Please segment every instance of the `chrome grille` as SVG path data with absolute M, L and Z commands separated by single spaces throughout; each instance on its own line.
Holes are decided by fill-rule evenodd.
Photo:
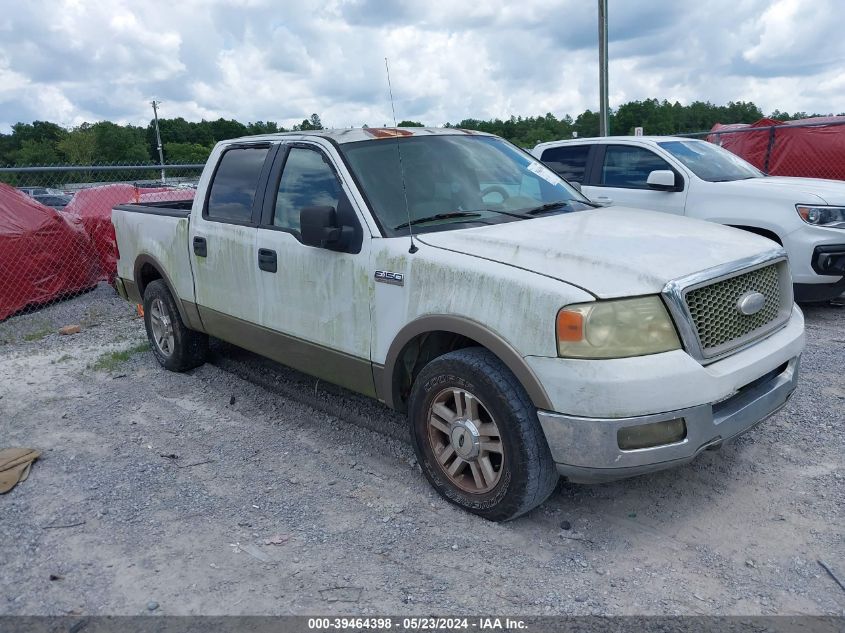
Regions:
M 780 267 L 777 262 L 757 269 L 690 290 L 685 295 L 686 306 L 693 321 L 703 355 L 707 357 L 716 355 L 729 348 L 736 347 L 773 329 L 783 321 L 784 303 L 781 290 Z M 744 315 L 738 308 L 738 302 L 743 295 L 750 292 L 759 292 L 765 296 L 765 304 L 756 314 Z

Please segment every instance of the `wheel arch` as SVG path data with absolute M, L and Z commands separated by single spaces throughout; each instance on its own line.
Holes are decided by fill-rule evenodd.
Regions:
M 177 293 L 163 266 L 152 256 L 148 254 L 141 254 L 136 259 L 133 271 L 133 278 L 142 302 L 145 289 L 152 281 L 159 279 L 165 283 L 176 305 L 183 323 L 188 327 L 199 331 L 203 331 L 197 318 L 192 319 L 186 310 L 184 303 Z
M 399 331 L 389 348 L 381 375 L 376 374 L 377 391 L 388 406 L 399 411 L 406 411 L 407 392 L 415 377 L 426 362 L 455 349 L 479 345 L 491 352 L 508 367 L 523 387 L 534 405 L 540 409 L 553 409 L 548 395 L 536 375 L 516 350 L 507 341 L 478 322 L 455 316 L 428 315 L 410 322 Z
M 757 226 L 734 224 L 729 225 L 729 226 L 768 238 L 782 246 L 783 246 L 783 241 L 779 234 L 773 230 Z

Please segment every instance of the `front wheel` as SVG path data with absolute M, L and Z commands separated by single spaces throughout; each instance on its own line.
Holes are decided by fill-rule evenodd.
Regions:
M 471 512 L 493 521 L 513 519 L 541 504 L 554 491 L 558 475 L 533 405 L 519 381 L 499 359 L 484 348 L 465 348 L 440 356 L 424 367 L 414 383 L 409 404 L 409 418 L 413 445 L 424 474 L 439 493 L 449 501 Z
M 147 285 L 144 294 L 144 318 L 147 335 L 154 355 L 160 364 L 168 370 L 180 372 L 202 365 L 205 361 L 208 349 L 208 335 L 187 328 L 183 323 L 174 299 L 163 280 L 154 280 Z

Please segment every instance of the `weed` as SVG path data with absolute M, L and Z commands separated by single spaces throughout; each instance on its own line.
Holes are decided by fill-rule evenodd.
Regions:
M 54 329 L 47 327 L 43 327 L 40 329 L 29 333 L 23 336 L 24 341 L 38 341 L 44 338 L 49 335 L 54 333 Z
M 149 351 L 150 347 L 148 342 L 143 342 L 125 350 L 115 351 L 103 354 L 89 367 L 96 371 L 113 371 L 121 364 L 129 360 L 134 354 Z

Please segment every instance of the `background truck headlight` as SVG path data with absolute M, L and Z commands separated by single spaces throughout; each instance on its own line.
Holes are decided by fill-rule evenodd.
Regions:
M 618 358 L 646 355 L 680 349 L 680 342 L 670 316 L 658 295 L 633 298 L 577 304 L 565 307 L 558 312 L 556 323 L 558 354 L 562 357 L 591 359 Z
M 798 203 L 796 209 L 800 217 L 807 223 L 813 225 L 840 228 L 845 228 L 845 207 L 837 206 L 803 205 Z

